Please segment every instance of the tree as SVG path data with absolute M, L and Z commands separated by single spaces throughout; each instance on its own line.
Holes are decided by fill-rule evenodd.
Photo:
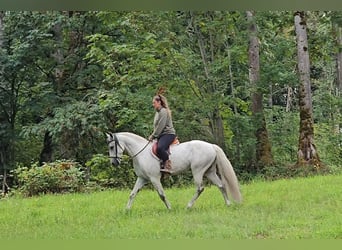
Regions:
M 337 60 L 337 88 L 340 93 L 342 92 L 342 26 L 338 25 L 336 29 L 337 29 L 337 43 L 338 49 L 337 56 L 336 62 Z
M 202 97 L 210 99 L 207 94 L 215 96 L 220 92 L 219 88 L 219 84 L 215 75 L 213 75 L 214 68 L 217 60 L 217 51 L 221 51 L 221 47 L 219 39 L 215 35 L 219 28 L 215 26 L 215 13 L 207 12 L 203 14 L 201 22 L 196 20 L 197 18 L 201 18 L 201 15 L 190 12 L 190 22 L 193 28 L 194 32 L 194 36 L 197 43 L 201 58 L 203 70 L 202 74 L 204 78 L 202 83 L 200 89 L 202 93 Z M 220 102 L 213 102 L 212 108 L 208 113 L 210 120 L 210 126 L 215 142 L 222 148 L 226 151 L 224 128 L 220 107 Z
M 94 12 L 82 12 L 64 11 L 62 12 L 48 12 L 35 15 L 37 19 L 44 18 L 39 30 L 50 35 L 38 51 L 43 51 L 45 55 L 40 57 L 34 64 L 41 75 L 40 81 L 34 84 L 37 92 L 27 103 L 27 107 L 36 107 L 33 111 L 39 118 L 24 127 L 22 134 L 26 137 L 33 136 L 40 138 L 42 142 L 39 159 L 40 163 L 50 161 L 56 158 L 73 159 L 84 163 L 93 152 L 94 148 L 88 145 L 99 145 L 102 134 L 101 129 L 106 126 L 102 114 L 99 110 L 96 87 L 100 87 L 102 75 L 97 64 L 85 59 L 88 48 L 87 36 L 96 30 L 97 24 Z
M 308 42 L 310 49 L 310 71 L 305 75 L 309 80 L 308 92 L 301 91 L 301 98 L 293 98 L 299 94 L 300 66 L 297 62 L 295 46 L 293 12 L 283 11 L 247 12 L 231 11 L 92 12 L 73 11 L 20 12 L 0 11 L 0 175 L 4 169 L 21 165 L 30 166 L 31 162 L 43 162 L 66 158 L 84 163 L 97 153 L 107 154 L 102 132 L 108 131 L 131 131 L 147 137 L 152 129 L 153 110 L 150 105 L 151 99 L 158 89 L 163 88 L 172 108 L 175 126 L 181 141 L 199 139 L 218 144 L 224 148 L 232 162 L 247 179 L 257 172 L 268 173 L 275 168 L 262 169 L 272 159 L 282 165 L 295 161 L 298 155 L 314 154 L 299 149 L 299 127 L 305 128 L 314 119 L 302 120 L 309 115 L 315 116 L 315 138 L 321 159 L 333 164 L 339 161 L 341 136 L 339 132 L 341 121 L 341 99 L 337 90 L 341 86 L 340 67 L 340 12 L 307 12 L 309 19 L 308 27 L 313 31 Z M 309 113 L 301 112 L 301 124 L 298 115 L 299 108 L 308 99 Z M 301 135 L 301 140 L 312 132 L 313 123 Z M 309 99 L 302 98 L 307 93 L 312 94 Z M 307 146 L 317 152 L 315 145 Z
M 0 133 L 1 137 L 0 142 L 0 170 L 1 170 L 3 174 L 2 181 L 2 193 L 6 193 L 6 190 L 8 186 L 7 183 L 7 168 L 5 164 L 7 164 L 7 162 L 5 162 L 4 156 L 7 152 L 6 147 L 3 146 L 7 144 L 3 139 L 3 138 L 5 134 L 1 133 L 3 130 L 3 128 L 1 128 Z M 0 52 L 3 48 L 4 40 L 4 22 L 3 24 L 4 12 L 0 10 Z M 4 115 L 4 111 L 2 107 L 2 112 L 0 112 L 0 126 L 2 127 L 3 121 L 5 119 Z M 2 105 L 3 105 L 1 101 L 0 99 L 1 106 Z M 3 89 L 0 90 L 3 91 Z
M 41 75 L 33 73 L 37 70 L 34 63 L 37 57 L 41 56 L 41 50 L 37 50 L 42 41 L 46 38 L 46 34 L 42 33 L 38 30 L 28 28 L 38 26 L 36 20 L 32 19 L 33 13 L 29 12 L 25 12 L 20 15 L 15 15 L 11 12 L 1 12 L 1 36 L 0 63 L 1 70 L 0 79 L 0 136 L 0 144 L 1 160 L 5 170 L 11 169 L 15 167 L 15 159 L 17 150 L 16 146 L 19 139 L 18 130 L 18 117 L 21 115 L 31 119 L 30 114 L 24 112 L 22 104 L 32 96 L 31 88 L 33 84 Z
M 342 16 L 340 12 L 333 12 L 332 15 L 332 23 L 335 35 L 337 51 L 336 54 L 336 77 L 337 75 L 336 84 L 337 90 L 339 95 L 342 91 Z
M 257 34 L 257 26 L 255 22 L 255 16 L 253 11 L 247 11 L 247 18 L 249 22 L 249 47 L 248 51 L 249 57 L 249 77 L 250 83 L 252 87 L 252 97 L 251 95 L 252 102 L 251 107 L 253 115 L 253 119 L 255 128 L 256 144 L 256 164 L 257 168 L 262 168 L 269 165 L 273 164 L 273 159 L 271 151 L 271 145 L 268 136 L 265 117 L 263 111 L 263 94 L 261 90 L 260 83 L 260 71 L 259 48 L 259 42 Z
M 305 15 L 305 11 L 297 11 L 294 15 L 294 20 L 296 36 L 297 48 L 298 70 L 299 78 L 300 82 L 299 91 L 300 126 L 299 131 L 299 139 L 297 159 L 297 166 L 308 165 L 312 165 L 316 167 L 320 167 L 321 163 L 314 141 L 314 131 L 312 98 L 311 95 L 310 66 L 309 53 L 307 35 L 307 28 Z
M 4 11 L 0 11 L 0 48 L 1 50 L 4 40 L 3 42 L 4 37 L 4 33 L 3 35 L 4 29 L 3 19 L 4 17 Z

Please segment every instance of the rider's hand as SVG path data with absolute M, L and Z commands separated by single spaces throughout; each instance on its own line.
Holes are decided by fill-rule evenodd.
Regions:
M 149 141 L 153 141 L 154 138 L 153 135 L 150 135 L 148 139 Z

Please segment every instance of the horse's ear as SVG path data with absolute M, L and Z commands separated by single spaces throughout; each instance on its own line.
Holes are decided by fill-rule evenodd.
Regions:
M 107 135 L 107 140 L 111 140 L 112 138 L 112 134 L 110 131 L 109 133 L 105 133 L 106 137 Z

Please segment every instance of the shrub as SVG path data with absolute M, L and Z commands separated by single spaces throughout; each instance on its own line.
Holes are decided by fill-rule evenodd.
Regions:
M 132 160 L 128 155 L 124 155 L 121 161 L 120 166 L 115 167 L 111 165 L 108 157 L 101 154 L 96 154 L 85 164 L 90 170 L 90 181 L 95 183 L 103 188 L 125 188 L 132 189 L 137 177 L 135 176 Z M 180 187 L 184 186 L 193 185 L 193 180 L 192 175 L 190 169 L 184 173 L 180 175 L 174 176 L 170 176 L 167 178 L 162 178 L 161 182 L 165 188 L 174 187 Z M 152 188 L 152 185 L 148 184 L 146 187 Z
M 51 163 L 46 163 L 42 166 L 38 166 L 37 162 L 29 168 L 25 167 L 19 167 L 13 171 L 18 183 L 18 191 L 25 196 L 32 196 L 41 194 L 52 193 L 58 193 L 77 192 L 81 190 L 84 185 L 84 174 L 79 164 L 75 162 L 69 161 L 58 161 Z
M 84 164 L 90 169 L 90 181 L 94 181 L 102 187 L 107 188 L 132 188 L 135 182 L 136 178 L 132 165 L 132 161 L 129 156 L 124 155 L 121 161 L 120 166 L 114 167 L 112 166 L 108 157 L 101 154 L 96 154 L 88 161 Z

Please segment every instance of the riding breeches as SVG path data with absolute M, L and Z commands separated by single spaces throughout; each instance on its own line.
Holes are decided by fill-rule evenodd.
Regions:
M 159 158 L 162 159 L 163 162 L 167 161 L 169 159 L 169 155 L 168 151 L 169 147 L 176 137 L 176 135 L 172 134 L 164 134 L 166 135 L 162 135 L 158 140 L 158 142 L 157 153 Z

